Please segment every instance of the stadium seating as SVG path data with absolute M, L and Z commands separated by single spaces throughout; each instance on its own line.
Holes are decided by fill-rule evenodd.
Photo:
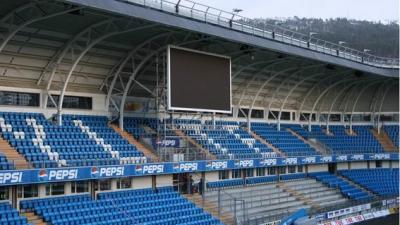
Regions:
M 323 126 L 312 125 L 312 130 L 310 133 L 307 129 L 307 127 L 302 127 L 299 125 L 288 125 L 290 128 L 305 138 L 315 138 L 323 143 L 328 147 L 329 147 L 334 154 L 351 154 L 374 153 L 382 153 L 383 149 L 379 142 L 374 137 L 370 130 L 373 127 L 369 126 L 359 125 L 353 126 L 353 130 L 356 135 L 349 135 L 346 131 L 347 128 L 343 126 L 335 125 L 330 126 L 330 133 L 333 135 L 327 135 Z
M 239 186 L 243 186 L 244 184 L 248 185 L 252 185 L 265 183 L 274 182 L 278 181 L 278 177 L 277 175 L 273 175 L 271 176 L 249 177 L 244 178 L 246 179 L 239 178 L 241 179 L 230 179 L 217 181 L 207 182 L 206 186 L 210 189 L 227 188 L 231 188 Z M 283 181 L 293 180 L 306 178 L 308 176 L 304 173 L 296 173 L 294 174 L 283 174 L 279 176 L 279 179 Z
M 156 130 L 157 128 L 157 121 L 156 119 L 148 118 L 128 117 L 124 117 L 124 128 L 127 132 L 131 134 L 137 139 L 141 138 L 142 137 L 151 137 L 151 135 L 147 133 L 146 132 L 142 125 L 146 125 Z
M 399 148 L 399 126 L 397 125 L 384 125 L 383 128 L 390 138 L 395 146 L 398 148 Z
M 92 116 L 70 115 L 63 115 L 63 121 L 66 126 L 74 126 L 79 128 L 90 140 L 94 140 L 97 145 L 103 151 L 109 153 L 114 160 L 118 160 L 117 164 L 138 163 L 142 162 L 146 162 L 146 160 L 142 153 L 136 149 L 134 145 L 129 144 L 127 140 L 124 139 L 111 128 L 107 126 L 108 121 L 107 117 L 103 116 Z
M 263 138 L 282 151 L 288 156 L 300 156 L 319 155 L 319 153 L 312 148 L 301 140 L 299 139 L 283 128 L 279 131 L 277 130 L 276 125 L 264 123 L 256 122 L 251 124 L 251 129 L 258 135 Z
M 212 189 L 225 188 L 229 188 L 237 186 L 243 186 L 244 184 L 244 180 L 240 178 L 238 179 L 231 179 L 223 180 L 219 181 L 207 182 L 206 186 L 208 187 L 206 188 Z
M 175 224 L 200 225 L 222 225 L 222 223 L 187 200 L 174 191 L 172 187 L 158 188 L 156 192 L 151 189 L 127 190 L 111 192 L 99 193 L 97 200 L 92 200 L 88 194 L 29 200 L 22 201 L 20 204 L 22 209 L 27 210 L 34 210 L 36 214 L 44 218 L 45 221 L 55 225 L 97 225 L 124 224 L 171 225 Z
M 292 174 L 284 174 L 280 175 L 280 179 L 283 180 L 289 180 L 302 179 L 307 177 L 308 176 L 304 173 L 296 173 Z
M 135 146 L 131 145 L 111 129 L 107 125 L 107 118 L 103 116 L 93 116 L 63 115 L 63 126 L 54 125 L 43 116 L 43 114 L 35 113 L 0 112 L 0 123 L 2 136 L 26 158 L 35 168 L 46 167 L 75 166 L 112 165 L 128 163 L 137 163 L 146 161 L 142 153 L 136 150 Z
M 12 162 L 9 162 L 5 156 L 0 153 L 0 170 L 10 170 L 15 169 L 15 168 Z
M 335 175 L 331 174 L 328 172 L 315 172 L 313 173 L 309 173 L 309 176 L 314 178 L 330 187 L 338 188 L 341 190 L 342 194 L 346 196 L 351 199 L 358 200 L 368 200 L 372 198 L 370 194 L 351 184 L 345 180 Z
M 270 176 L 253 177 L 249 177 L 245 179 L 245 181 L 246 185 L 250 185 L 261 184 L 265 183 L 276 182 L 278 180 L 278 176 L 274 175 L 272 175 Z
M 376 194 L 387 197 L 388 196 L 399 196 L 399 170 L 397 169 L 377 168 L 379 169 L 361 169 L 347 170 L 339 171 L 340 174 L 344 176 L 367 189 Z
M 250 224 L 261 224 L 260 218 L 267 219 L 264 221 L 272 221 L 281 219 L 302 208 L 307 209 L 312 206 L 298 199 L 282 187 L 290 187 L 290 189 L 294 189 L 319 205 L 329 207 L 345 203 L 348 201 L 338 190 L 328 187 L 314 179 L 308 178 L 300 178 L 277 182 L 278 176 L 266 176 L 260 177 L 246 178 L 246 182 L 256 181 L 258 183 L 244 187 L 240 185 L 221 190 L 213 189 L 209 189 L 204 193 L 204 197 L 207 202 L 221 207 L 223 213 L 227 213 L 234 214 L 234 204 L 236 207 L 236 214 L 240 222 L 245 215 Z M 242 204 L 243 199 L 245 203 Z
M 29 225 L 26 218 L 22 216 L 20 216 L 18 211 L 12 207 L 8 201 L 0 201 L 0 225 Z
M 188 135 L 199 143 L 220 159 L 234 159 L 255 158 L 276 157 L 277 155 L 268 147 L 252 137 L 248 132 L 240 128 L 239 123 L 234 121 L 216 121 L 216 125 L 214 126 L 211 121 L 205 121 L 205 123 L 201 123 L 201 121 L 189 122 L 186 120 L 179 120 L 175 122 L 179 124 L 179 128 L 183 130 Z

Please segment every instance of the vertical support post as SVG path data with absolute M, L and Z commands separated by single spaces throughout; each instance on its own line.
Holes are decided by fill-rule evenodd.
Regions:
M 237 202 L 236 198 L 233 199 L 234 205 L 234 224 L 236 225 L 237 223 L 237 213 L 236 200 Z
M 61 109 L 58 109 L 57 112 L 57 122 L 59 126 L 62 126 L 62 118 Z
M 202 172 L 201 175 L 202 182 L 200 183 L 201 187 L 199 187 L 201 192 L 202 201 L 202 205 L 204 208 L 205 200 L 205 193 L 206 187 L 205 182 L 206 184 L 205 180 L 206 182 L 205 176 L 205 172 Z
M 247 128 L 250 132 L 251 128 L 251 117 L 250 113 L 251 113 L 249 109 L 249 114 L 247 116 Z
M 219 187 L 218 189 L 218 217 L 222 216 L 221 215 L 221 191 Z
M 16 187 L 15 185 L 11 187 L 11 202 L 13 207 L 18 209 L 19 207 L 18 203 L 17 205 L 18 200 L 17 191 L 17 185 Z
M 155 191 L 156 191 L 157 188 L 156 175 L 152 175 L 151 177 L 152 179 L 152 190 Z
M 216 113 L 214 112 L 213 111 L 212 118 L 213 129 L 216 129 L 216 120 L 215 122 Z

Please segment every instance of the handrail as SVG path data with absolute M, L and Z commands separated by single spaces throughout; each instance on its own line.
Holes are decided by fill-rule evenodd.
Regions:
M 280 26 L 264 23 L 261 27 L 250 23 L 251 19 L 239 15 L 202 4 L 189 0 L 114 0 L 121 2 L 139 5 L 169 13 L 215 25 L 221 26 L 226 28 L 269 39 L 317 52 L 326 54 L 372 66 L 382 68 L 399 69 L 399 60 L 395 58 L 380 57 L 371 54 L 317 38 L 287 29 Z

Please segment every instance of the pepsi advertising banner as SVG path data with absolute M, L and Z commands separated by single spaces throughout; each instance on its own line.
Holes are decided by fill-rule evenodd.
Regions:
M 296 165 L 312 164 L 349 162 L 354 161 L 381 160 L 399 160 L 399 154 L 379 153 L 381 154 L 365 154 L 347 155 L 325 156 L 294 157 L 280 158 L 253 159 L 231 160 L 217 160 L 203 161 L 181 162 L 151 163 L 146 164 L 130 165 L 104 166 L 62 168 L 46 169 L 16 170 L 8 170 L 0 171 L 0 186 L 20 184 L 41 183 L 68 181 L 112 178 L 153 175 L 193 172 L 201 172 L 225 170 L 235 169 L 265 167 Z
M 168 138 L 166 139 L 161 139 L 163 140 L 156 139 L 152 139 L 152 144 L 155 149 L 158 147 L 156 146 L 163 147 L 167 147 L 176 148 L 180 147 L 180 139 L 178 138 Z

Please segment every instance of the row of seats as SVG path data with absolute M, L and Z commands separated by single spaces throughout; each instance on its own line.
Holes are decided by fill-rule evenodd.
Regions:
M 347 170 L 339 171 L 340 174 L 344 176 L 367 189 L 374 193 L 385 197 L 392 196 L 399 196 L 399 170 L 397 169 L 377 168 L 379 169 L 361 169 Z
M 383 128 L 390 138 L 395 146 L 398 148 L 399 148 L 399 126 L 397 125 L 384 125 Z
M 207 182 L 206 186 L 210 189 L 226 188 L 230 188 L 238 186 L 249 185 L 253 185 L 265 183 L 275 182 L 279 180 L 283 180 L 285 181 L 290 180 L 303 179 L 307 177 L 308 176 L 304 173 L 297 173 L 293 174 L 283 174 L 278 177 L 277 175 L 266 176 L 252 177 L 247 177 L 244 179 L 238 178 L 240 179 L 230 179 L 217 181 Z
M 182 120 L 176 121 L 180 128 L 189 136 L 194 139 L 205 148 L 221 159 L 233 159 L 256 158 L 276 157 L 277 155 L 270 148 L 251 136 L 248 132 L 240 128 L 240 123 L 233 121 L 215 121 L 215 127 L 212 121 L 205 121 L 203 125 L 201 121 L 193 122 L 193 120 Z
M 13 163 L 8 161 L 6 157 L 2 154 L 0 152 L 0 170 L 10 170 L 15 169 L 14 165 Z
M 352 154 L 375 153 L 382 153 L 383 149 L 381 145 L 371 132 L 372 126 L 360 125 L 351 126 L 354 134 L 349 134 L 349 128 L 344 126 L 338 125 L 331 125 L 329 128 L 329 134 L 327 134 L 325 126 L 312 125 L 311 133 L 308 131 L 308 127 L 303 127 L 299 125 L 285 125 L 290 128 L 307 139 L 314 138 L 325 144 L 331 150 L 333 154 Z
M 282 126 L 279 132 L 275 124 L 270 124 L 258 122 L 251 124 L 251 129 L 258 135 L 282 151 L 288 156 L 299 156 L 320 155 L 317 151 L 292 134 L 288 131 Z
M 72 115 L 63 115 L 63 122 L 62 126 L 56 125 L 46 119 L 43 114 L 34 113 L 0 112 L 0 121 L 1 135 L 5 139 L 36 168 L 47 167 L 74 166 L 88 166 L 111 165 L 142 163 L 147 161 L 142 152 L 138 151 L 135 146 L 130 144 L 111 128 L 108 125 L 108 118 L 104 116 Z M 0 166 L 4 167 L 0 157 Z
M 89 224 L 93 225 L 126 224 L 169 225 L 177 224 L 204 225 L 222 225 L 221 222 L 199 208 L 193 203 L 182 197 L 170 187 L 163 187 L 156 190 L 148 189 L 116 191 L 98 194 L 98 199 L 93 201 L 88 194 L 57 197 L 53 198 L 37 199 L 21 201 L 21 208 L 25 210 L 34 210 L 34 212 L 44 218 L 45 222 L 55 225 L 76 225 Z
M 29 224 L 26 217 L 20 216 L 19 212 L 11 206 L 11 204 L 7 201 L 0 201 L 0 225 L 32 225 L 30 224 Z
M 314 178 L 318 180 L 327 185 L 328 187 L 339 188 L 342 194 L 351 199 L 358 200 L 369 200 L 373 197 L 370 194 L 359 188 L 351 184 L 347 181 L 335 175 L 328 172 L 315 172 L 313 173 L 309 173 L 309 176 Z

